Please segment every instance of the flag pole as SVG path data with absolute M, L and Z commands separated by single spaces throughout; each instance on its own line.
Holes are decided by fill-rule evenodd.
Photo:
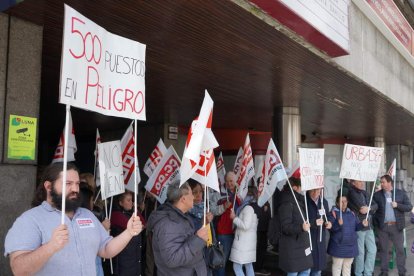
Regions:
M 135 125 L 134 123 L 135 128 L 134 133 L 134 172 L 134 200 L 135 204 L 134 209 L 135 216 L 137 216 L 137 197 L 138 191 L 137 178 L 138 172 L 137 167 L 138 169 L 137 150 L 137 119 L 135 119 Z
M 94 206 L 96 203 L 96 202 L 98 199 L 101 192 L 101 187 L 99 187 L 99 190 L 94 201 Z
M 305 209 L 307 222 L 309 222 L 308 209 L 307 203 L 307 199 L 306 190 L 304 195 L 305 203 Z M 312 242 L 310 238 L 310 247 L 311 251 L 313 250 L 312 246 Z M 310 231 L 308 231 L 310 237 L 311 239 L 310 232 Z
M 342 203 L 343 187 L 343 178 L 341 178 L 340 191 L 340 197 L 339 201 L 340 205 L 340 218 L 342 221 Z
M 204 215 L 204 224 L 202 225 L 206 226 L 206 216 L 207 204 L 206 206 L 207 198 L 207 186 L 205 182 L 204 187 L 204 211 L 203 209 Z
M 392 178 L 393 182 L 393 200 L 395 203 L 396 191 L 396 184 L 395 177 L 396 179 L 395 175 L 393 180 Z M 373 189 L 375 189 L 375 183 L 374 181 L 374 185 Z
M 97 157 L 97 152 L 98 148 L 97 141 L 94 142 L 96 142 L 94 156 L 95 156 L 94 167 L 94 173 L 93 173 L 95 184 L 96 182 L 96 173 Z
M 64 144 L 64 151 L 63 170 L 63 174 L 62 193 L 61 224 L 64 224 L 65 220 L 66 199 L 66 191 L 67 171 L 67 164 L 68 144 L 69 126 L 70 106 L 71 105 L 66 105 L 66 116 L 65 123 Z
M 366 216 L 366 220 L 368 220 L 370 210 L 373 198 L 373 197 L 375 190 L 375 180 L 374 182 L 374 186 L 373 184 L 371 195 L 369 204 L 368 209 L 367 215 Z

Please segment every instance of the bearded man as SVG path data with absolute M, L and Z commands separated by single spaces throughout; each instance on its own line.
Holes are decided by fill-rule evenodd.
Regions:
M 81 203 L 79 193 L 79 172 L 75 165 L 70 163 L 67 164 L 65 223 L 61 224 L 62 195 L 63 179 L 63 163 L 53 163 L 44 170 L 41 182 L 37 189 L 34 202 L 37 206 L 25 212 L 17 218 L 12 227 L 8 232 L 5 242 L 5 256 L 9 256 L 11 268 L 15 275 L 96 275 L 95 259 L 98 254 L 103 258 L 111 258 L 118 254 L 128 243 L 132 237 L 138 235 L 142 230 L 142 225 L 138 216 L 132 216 L 125 231 L 115 238 L 110 237 L 97 218 L 88 210 L 80 207 Z

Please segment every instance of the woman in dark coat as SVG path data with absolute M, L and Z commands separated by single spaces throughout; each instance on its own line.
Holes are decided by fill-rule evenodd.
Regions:
M 330 229 L 332 226 L 331 222 L 327 221 L 324 221 L 325 215 L 320 216 L 326 211 L 327 213 L 329 210 L 328 202 L 324 199 L 323 202 L 323 209 L 321 203 L 322 200 L 321 195 L 321 189 L 315 189 L 313 190 L 309 190 L 306 195 L 307 196 L 308 214 L 309 220 L 311 227 L 312 253 L 313 261 L 313 266 L 310 275 L 313 276 L 321 276 L 321 271 L 326 268 L 326 229 Z M 322 239 L 320 233 L 322 230 Z
M 114 271 L 114 275 L 123 276 L 131 276 L 144 275 L 141 265 L 142 265 L 142 233 L 140 235 L 133 237 L 126 247 L 113 259 Z M 115 237 L 125 230 L 129 219 L 133 213 L 133 192 L 127 191 L 116 198 L 114 201 L 116 206 L 112 212 L 111 219 L 111 234 Z M 145 223 L 143 217 L 138 213 L 142 222 Z
M 279 244 L 279 267 L 286 272 L 288 276 L 295 275 L 302 276 L 309 275 L 311 269 L 313 265 L 313 261 L 311 253 L 309 236 L 308 232 L 310 225 L 304 222 L 298 208 L 291 191 L 288 185 L 285 185 L 285 188 L 281 195 L 280 204 L 278 211 L 281 228 L 281 236 Z M 304 196 L 300 194 L 301 189 L 300 184 L 300 179 L 292 178 L 289 179 L 302 212 L 302 214 L 305 214 L 305 205 Z

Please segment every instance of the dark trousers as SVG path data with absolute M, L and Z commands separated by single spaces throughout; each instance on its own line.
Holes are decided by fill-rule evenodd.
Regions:
M 264 260 L 267 248 L 267 233 L 262 231 L 258 231 L 257 234 L 257 239 L 256 258 L 256 262 L 254 263 L 254 267 L 256 271 L 258 271 L 264 268 Z
M 404 240 L 403 231 L 398 230 L 396 224 L 390 225 L 385 224 L 383 229 L 378 229 L 378 234 L 380 250 L 381 270 L 383 272 L 388 272 L 389 256 L 389 241 L 391 241 L 394 246 L 396 250 L 396 257 L 398 272 L 402 274 L 406 273 L 405 263 L 406 259 L 404 251 L 403 244 Z

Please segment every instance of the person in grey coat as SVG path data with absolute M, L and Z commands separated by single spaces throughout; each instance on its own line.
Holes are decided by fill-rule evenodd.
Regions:
M 152 241 L 152 247 L 158 276 L 171 276 L 175 275 L 179 276 L 188 275 L 207 275 L 207 268 L 203 253 L 206 243 L 208 237 L 207 228 L 203 226 L 199 229 L 194 229 L 194 225 L 192 219 L 187 213 L 193 206 L 193 195 L 190 186 L 185 182 L 180 188 L 178 183 L 168 186 L 167 197 L 167 201 L 151 214 L 147 226 L 147 230 Z

